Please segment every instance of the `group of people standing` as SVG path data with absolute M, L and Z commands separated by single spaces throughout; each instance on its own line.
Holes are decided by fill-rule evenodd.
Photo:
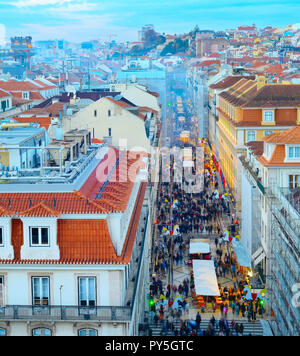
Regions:
M 162 323 L 162 332 L 180 336 L 193 335 L 214 335 L 218 334 L 231 335 L 234 331 L 235 335 L 243 334 L 243 326 L 238 324 L 228 325 L 227 318 L 228 309 L 232 307 L 233 315 L 245 316 L 248 309 L 246 303 L 241 302 L 243 285 L 243 281 L 238 282 L 239 273 L 236 260 L 225 247 L 222 220 L 225 216 L 230 217 L 230 208 L 228 202 L 223 195 L 215 194 L 218 184 L 212 174 L 212 169 L 204 177 L 203 191 L 188 194 L 185 188 L 187 182 L 183 181 L 183 184 L 173 183 L 171 173 L 171 183 L 162 183 L 159 192 L 156 221 L 158 236 L 153 245 L 153 271 L 155 275 L 150 286 L 150 297 L 157 300 L 156 305 L 152 306 L 150 312 L 151 322 Z M 179 318 L 188 313 L 192 296 L 194 292 L 194 283 L 191 275 L 178 284 L 170 285 L 172 267 L 185 264 L 189 258 L 189 247 L 190 239 L 196 234 L 205 234 L 209 236 L 214 234 L 216 249 L 213 258 L 218 277 L 225 277 L 230 273 L 235 284 L 230 288 L 220 288 L 222 302 L 220 306 L 221 316 L 220 321 L 216 321 L 213 316 L 206 331 L 200 329 L 199 312 L 195 321 L 181 320 L 178 331 L 174 326 L 174 319 Z M 183 296 L 174 309 L 174 298 L 179 294 Z M 169 281 L 164 283 L 163 279 Z M 164 304 L 164 300 L 169 301 Z

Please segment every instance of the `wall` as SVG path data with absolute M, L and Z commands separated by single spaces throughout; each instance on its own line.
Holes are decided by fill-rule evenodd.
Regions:
M 120 143 L 120 139 L 127 139 L 127 148 L 132 149 L 139 147 L 144 149 L 150 154 L 150 142 L 146 135 L 145 124 L 141 118 L 125 110 L 116 104 L 105 98 L 103 98 L 81 110 L 76 114 L 72 116 L 63 118 L 64 133 L 75 128 L 89 130 L 93 138 L 103 139 L 105 137 L 109 136 L 109 127 L 112 131 L 112 146 L 118 147 Z M 109 109 L 111 112 L 111 117 L 108 116 Z M 96 109 L 97 115 L 95 118 L 94 113 Z

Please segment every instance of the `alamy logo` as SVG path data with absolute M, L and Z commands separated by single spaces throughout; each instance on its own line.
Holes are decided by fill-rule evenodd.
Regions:
M 292 287 L 292 291 L 294 294 L 293 298 L 292 299 L 292 305 L 296 308 L 300 307 L 300 283 L 296 284 L 295 283 Z

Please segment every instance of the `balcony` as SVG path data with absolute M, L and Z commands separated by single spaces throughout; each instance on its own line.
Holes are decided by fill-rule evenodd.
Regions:
M 250 174 L 255 181 L 262 194 L 264 195 L 266 194 L 266 190 L 262 183 L 261 182 L 261 177 L 260 179 L 256 171 L 253 170 L 253 168 L 245 158 L 246 157 L 242 156 L 239 158 L 243 166 Z
M 70 306 L 26 306 L 15 305 L 11 306 L 0 307 L 0 321 L 22 321 L 20 320 L 29 321 L 53 321 L 51 322 L 60 321 L 78 322 L 80 321 L 109 322 L 130 322 L 131 318 L 131 311 L 130 307 L 116 307 L 112 306 L 104 307 L 92 307 Z

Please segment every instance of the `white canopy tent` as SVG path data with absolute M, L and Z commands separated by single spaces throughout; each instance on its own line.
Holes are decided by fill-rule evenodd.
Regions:
M 193 239 L 191 240 L 190 241 L 190 254 L 199 254 L 197 253 L 207 254 L 211 252 L 209 243 L 205 242 L 205 240 L 201 239 Z
M 183 168 L 193 168 L 194 166 L 194 162 L 192 161 L 183 161 Z
M 193 260 L 193 271 L 194 275 L 195 291 L 197 295 L 206 296 L 220 296 L 220 292 L 219 289 L 213 261 L 201 260 Z

